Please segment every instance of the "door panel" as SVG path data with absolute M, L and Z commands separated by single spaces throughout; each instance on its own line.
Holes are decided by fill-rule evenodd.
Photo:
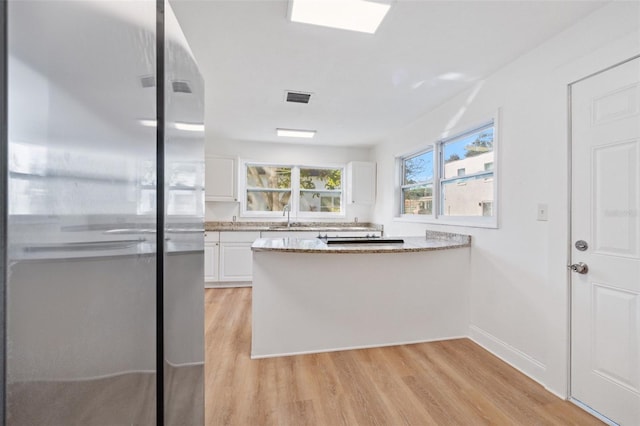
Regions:
M 629 321 L 640 316 L 640 295 L 599 284 L 594 282 L 592 295 L 594 324 L 593 337 L 593 371 L 603 377 L 619 385 L 638 392 L 638 378 L 635 373 L 633 360 L 638 358 L 638 332 L 635 321 Z
M 592 152 L 594 192 L 593 196 L 594 236 L 594 250 L 599 254 L 640 258 L 640 254 L 637 233 L 640 228 L 640 216 L 634 213 L 640 201 L 640 185 L 639 160 L 640 152 L 638 139 L 594 147 Z
M 571 273 L 572 305 L 571 396 L 621 425 L 640 425 L 640 84 L 640 59 L 636 59 L 572 85 L 572 244 L 571 263 L 576 264 L 582 262 L 588 265 L 587 273 Z M 585 240 L 589 246 L 584 252 L 573 245 L 579 240 Z

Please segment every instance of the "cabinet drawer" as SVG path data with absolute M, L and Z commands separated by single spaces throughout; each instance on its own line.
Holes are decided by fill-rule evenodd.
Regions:
M 206 233 L 205 231 L 204 239 L 205 243 L 212 242 L 219 242 L 220 238 L 220 232 L 216 231 L 207 231 Z

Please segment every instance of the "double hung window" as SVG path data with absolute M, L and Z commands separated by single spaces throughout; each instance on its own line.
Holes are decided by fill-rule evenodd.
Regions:
M 343 204 L 343 183 L 344 167 L 326 166 L 309 166 L 281 165 L 258 163 L 244 163 L 244 199 L 242 205 L 242 216 L 276 216 L 281 215 L 287 205 L 290 210 L 292 217 L 332 217 L 344 215 Z
M 496 186 L 494 165 L 496 160 L 495 153 L 495 125 L 493 120 L 485 124 L 452 137 L 437 141 L 423 150 L 412 154 L 400 157 L 398 163 L 400 174 L 400 188 L 399 213 L 403 218 L 436 223 L 493 227 L 497 225 L 495 206 Z
M 401 210 L 401 214 L 422 215 L 433 215 L 433 209 L 434 157 L 433 149 L 429 149 L 408 157 L 402 159 Z

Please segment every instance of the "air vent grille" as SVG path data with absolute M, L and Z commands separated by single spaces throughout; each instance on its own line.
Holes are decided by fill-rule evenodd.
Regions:
M 307 104 L 310 102 L 311 93 L 299 92 L 287 91 L 286 94 L 286 102 L 298 103 Z
M 141 76 L 140 79 L 141 84 L 143 88 L 148 88 L 155 87 L 156 85 L 156 80 L 154 75 L 149 75 L 145 76 Z
M 177 93 L 192 93 L 192 91 L 187 81 L 172 81 L 172 87 L 174 92 Z

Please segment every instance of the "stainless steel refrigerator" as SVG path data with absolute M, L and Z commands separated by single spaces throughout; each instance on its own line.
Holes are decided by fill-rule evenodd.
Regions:
M 108 1 L 85 0 L 53 1 L 12 0 L 2 5 L 6 21 L 6 86 L 6 131 L 2 136 L 4 192 L 3 239 L 4 259 L 4 423 L 10 425 L 203 425 L 204 367 L 203 296 L 204 142 L 204 82 L 168 2 L 152 0 Z

